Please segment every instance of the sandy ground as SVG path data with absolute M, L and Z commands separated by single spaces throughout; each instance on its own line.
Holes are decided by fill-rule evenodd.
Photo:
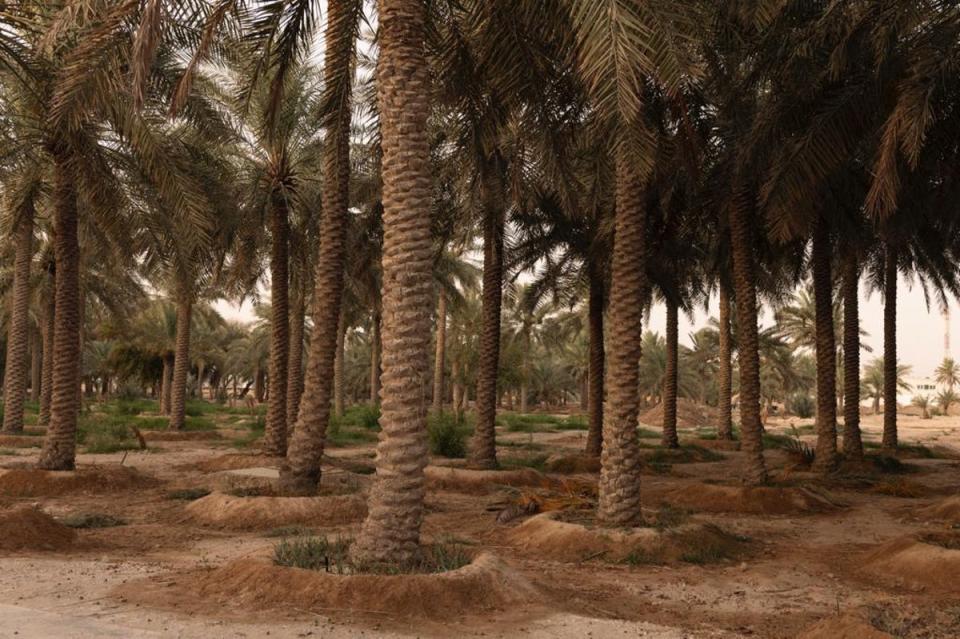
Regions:
M 510 579 L 529 581 L 537 599 L 480 611 L 450 609 L 426 619 L 320 606 L 262 605 L 254 598 L 225 594 L 198 596 L 188 586 L 196 575 L 239 562 L 268 562 L 277 539 L 267 535 L 272 525 L 242 531 L 207 525 L 190 515 L 189 501 L 168 498 L 171 491 L 197 487 L 224 491 L 241 487 L 269 490 L 275 475 L 272 461 L 230 458 L 255 470 L 210 468 L 209 462 L 237 452 L 225 441 L 156 442 L 148 453 L 79 456 L 80 468 L 123 464 L 157 480 L 148 486 L 90 489 L 50 495 L 0 496 L 2 506 L 36 505 L 57 519 L 80 512 L 109 514 L 125 519 L 126 526 L 80 531 L 75 545 L 68 550 L 0 550 L 0 637 L 497 637 L 798 637 L 818 621 L 853 613 L 900 637 L 960 637 L 960 578 L 954 591 L 948 583 L 869 573 L 870 554 L 893 540 L 951 533 L 960 523 L 923 516 L 923 512 L 960 492 L 960 417 L 920 418 L 900 416 L 901 441 L 932 446 L 937 458 L 903 458 L 909 472 L 888 476 L 816 478 L 779 450 L 768 454 L 774 480 L 786 490 L 809 490 L 830 508 L 772 514 L 716 511 L 709 502 L 689 509 L 692 521 L 715 526 L 746 541 L 741 554 L 712 561 L 624 562 L 583 554 L 548 560 L 511 542 L 526 516 L 500 525 L 496 516 L 505 505 L 525 499 L 583 501 L 597 474 L 550 475 L 542 486 L 488 486 L 428 491 L 425 539 L 457 538 L 475 552 L 491 551 L 510 569 Z M 735 450 L 718 450 L 722 458 L 710 462 L 684 460 L 645 469 L 642 488 L 652 512 L 678 495 L 695 499 L 704 486 L 738 487 L 740 456 Z M 583 431 L 500 433 L 502 459 L 577 452 L 585 441 Z M 364 494 L 370 475 L 350 471 L 350 464 L 370 464 L 371 446 L 334 449 L 323 480 L 329 494 Z M 810 420 L 772 420 L 767 427 L 773 433 L 801 432 L 802 439 L 812 441 Z M 307 523 L 319 534 L 350 536 L 359 526 L 354 521 L 333 526 L 319 516 Z M 7 468 L 35 460 L 36 448 L 0 457 Z M 882 416 L 864 418 L 866 441 L 879 439 Z M 948 564 L 960 550 L 944 550 Z M 720 449 L 714 442 L 698 440 L 698 445 Z

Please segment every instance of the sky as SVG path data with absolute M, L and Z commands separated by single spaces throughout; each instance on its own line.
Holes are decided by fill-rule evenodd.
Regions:
M 944 336 L 945 322 L 939 308 L 935 305 L 927 309 L 922 290 L 916 285 L 912 286 L 901 277 L 898 287 L 898 353 L 901 363 L 913 366 L 909 378 L 929 377 L 944 357 Z M 883 342 L 883 305 L 879 294 L 868 295 L 865 286 L 861 283 L 861 326 L 867 333 L 862 342 L 874 350 L 860 354 L 864 365 L 882 354 Z M 679 330 L 681 343 L 690 346 L 690 334 L 707 325 L 709 318 L 718 314 L 717 300 L 712 299 L 707 313 L 700 307 L 694 314 L 692 321 L 681 313 Z M 221 299 L 214 306 L 225 319 L 246 322 L 252 322 L 254 318 L 252 305 L 249 301 L 240 306 Z M 950 307 L 952 352 L 960 353 L 960 305 L 953 300 Z M 644 328 L 665 334 L 665 306 L 656 303 Z M 770 326 L 773 321 L 772 314 L 767 310 L 761 320 L 761 326 Z M 263 302 L 269 302 L 269 293 L 264 291 Z

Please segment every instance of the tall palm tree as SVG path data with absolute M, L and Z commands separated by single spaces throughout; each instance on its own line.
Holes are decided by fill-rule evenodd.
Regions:
M 935 371 L 935 378 L 936 382 L 947 386 L 948 390 L 953 391 L 955 386 L 960 384 L 960 368 L 952 357 L 945 357 Z
M 377 87 L 381 116 L 383 159 L 383 320 L 382 324 L 383 356 L 381 434 L 377 449 L 377 470 L 369 496 L 368 515 L 350 552 L 356 563 L 403 563 L 419 555 L 419 535 L 423 514 L 424 485 L 423 472 L 428 456 L 426 437 L 426 384 L 429 373 L 430 313 L 433 298 L 431 273 L 434 249 L 431 241 L 429 207 L 431 198 L 430 159 L 427 120 L 429 113 L 428 90 L 430 79 L 424 53 L 424 6 L 416 0 L 379 0 L 380 52 Z
M 304 391 L 297 423 L 287 451 L 287 463 L 281 471 L 281 489 L 289 494 L 313 494 L 317 489 L 321 471 L 320 466 L 329 418 L 333 375 L 342 309 L 347 211 L 349 204 L 351 106 L 356 34 L 363 4 L 357 0 L 337 0 L 328 4 L 324 71 L 323 122 L 326 133 L 323 151 L 323 170 L 322 213 L 320 221 L 320 245 L 315 272 L 314 306 L 312 314 L 314 327 L 308 357 Z

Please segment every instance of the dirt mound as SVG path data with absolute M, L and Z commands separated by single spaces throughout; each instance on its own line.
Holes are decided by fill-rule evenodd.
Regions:
M 679 398 L 677 404 L 677 427 L 689 429 L 708 427 L 715 427 L 718 421 L 717 409 L 685 398 Z M 663 423 L 663 404 L 661 403 L 640 415 L 640 422 L 651 427 L 661 427 Z
M 892 635 L 888 634 L 877 629 L 866 620 L 856 614 L 846 614 L 841 616 L 831 616 L 816 623 L 799 634 L 796 639 L 893 639 Z
M 203 472 L 216 472 L 230 470 L 236 470 L 261 467 L 278 467 L 282 460 L 282 458 L 256 454 L 227 454 L 198 462 L 194 465 L 184 465 L 188 468 L 195 468 Z
M 868 555 L 864 562 L 864 572 L 872 577 L 917 590 L 924 590 L 930 593 L 943 595 L 960 593 L 960 580 L 956 579 L 960 571 L 960 533 L 943 533 L 941 534 L 930 534 L 918 539 L 911 537 L 898 539 L 882 545 Z
M 809 488 L 797 487 L 773 487 L 765 486 L 753 487 L 731 486 L 695 483 L 669 492 L 660 500 L 674 506 L 680 506 L 703 512 L 728 512 L 763 515 L 789 515 L 827 512 L 835 509 L 839 506 L 824 495 Z
M 511 486 L 515 487 L 526 486 L 549 488 L 555 487 L 562 483 L 547 476 L 531 468 L 525 468 L 513 470 L 477 470 L 435 466 L 428 466 L 424 472 L 426 478 L 432 488 L 457 492 L 481 493 L 496 489 L 503 486 Z
M 507 542 L 525 553 L 551 560 L 574 562 L 600 558 L 606 561 L 652 564 L 660 564 L 682 560 L 699 562 L 731 557 L 739 553 L 744 543 L 713 525 L 694 523 L 682 524 L 670 529 L 638 528 L 627 530 L 590 527 L 558 519 L 559 513 L 547 513 L 530 518 L 506 534 Z
M 280 497 L 264 496 L 236 497 L 221 493 L 213 493 L 189 503 L 185 509 L 189 517 L 197 523 L 219 528 L 239 530 L 259 529 L 296 524 L 315 526 L 336 526 L 361 521 L 366 515 L 365 499 L 357 495 L 306 497 Z
M 545 465 L 546 469 L 550 472 L 565 474 L 590 473 L 599 473 L 601 466 L 601 461 L 599 456 L 590 456 L 582 454 L 572 454 L 570 455 L 556 455 L 552 456 L 546 460 Z
M 194 441 L 217 440 L 223 439 L 223 437 L 218 431 L 180 431 L 158 430 L 142 430 L 143 438 L 147 441 L 169 441 L 173 442 L 180 441 Z
M 359 616 L 428 619 L 436 621 L 449 621 L 451 616 L 480 615 L 498 611 L 513 610 L 520 606 L 544 604 L 545 598 L 539 588 L 492 554 L 483 553 L 467 566 L 454 571 L 434 574 L 365 575 L 343 575 L 274 565 L 261 560 L 242 559 L 213 570 L 178 579 L 176 590 L 142 582 L 126 584 L 114 592 L 117 596 L 151 605 L 166 601 L 181 607 L 183 603 L 209 605 L 220 611 L 225 605 L 260 610 L 282 609 L 323 613 L 329 611 L 353 613 Z
M 22 507 L 0 512 L 0 550 L 5 551 L 36 550 L 44 550 L 48 551 L 63 550 L 71 546 L 76 538 L 76 531 L 58 522 L 42 511 L 33 507 Z
M 955 524 L 960 524 L 960 497 L 953 496 L 921 509 L 917 511 L 918 516 L 923 519 L 946 521 Z
M 132 467 L 116 465 L 108 466 L 91 466 L 72 471 L 47 471 L 29 468 L 23 468 L 0 470 L 0 495 L 11 497 L 46 497 L 74 493 L 82 493 L 91 494 L 122 491 L 153 486 L 157 484 L 157 479 L 141 473 Z

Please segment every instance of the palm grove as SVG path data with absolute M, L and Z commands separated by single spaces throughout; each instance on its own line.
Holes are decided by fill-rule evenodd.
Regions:
M 832 473 L 841 458 L 860 458 L 861 349 L 857 299 L 864 283 L 884 299 L 884 333 L 876 395 L 895 407 L 899 379 L 896 348 L 897 276 L 914 277 L 939 304 L 959 293 L 956 141 L 960 14 L 952 3 L 783 1 L 481 0 L 328 0 L 322 16 L 319 1 L 19 0 L 0 7 L 6 332 L 3 431 L 21 431 L 28 387 L 47 429 L 40 468 L 73 469 L 82 392 L 153 388 L 172 429 L 182 429 L 188 390 L 210 398 L 254 394 L 268 403 L 263 451 L 284 458 L 280 488 L 290 496 L 316 493 L 331 416 L 342 410 L 347 395 L 380 404 L 380 435 L 368 516 L 350 552 L 356 562 L 404 562 L 417 554 L 423 509 L 428 413 L 475 407 L 467 461 L 478 469 L 497 468 L 497 407 L 582 401 L 590 422 L 586 453 L 601 457 L 598 519 L 610 525 L 637 525 L 642 515 L 637 417 L 650 398 L 663 403 L 663 446 L 677 447 L 677 397 L 682 394 L 718 405 L 717 436 L 740 439 L 745 483 L 767 482 L 762 436 L 763 403 L 816 391 L 816 470 Z M 258 300 L 267 281 L 270 296 L 253 328 L 224 322 L 209 307 L 216 298 Z M 678 317 L 716 298 L 720 317 L 679 348 Z M 644 333 L 644 313 L 657 301 L 667 310 L 665 337 Z M 884 411 L 883 447 L 897 449 L 897 410 Z M 761 331 L 757 316 L 764 303 L 778 308 L 779 326 Z

